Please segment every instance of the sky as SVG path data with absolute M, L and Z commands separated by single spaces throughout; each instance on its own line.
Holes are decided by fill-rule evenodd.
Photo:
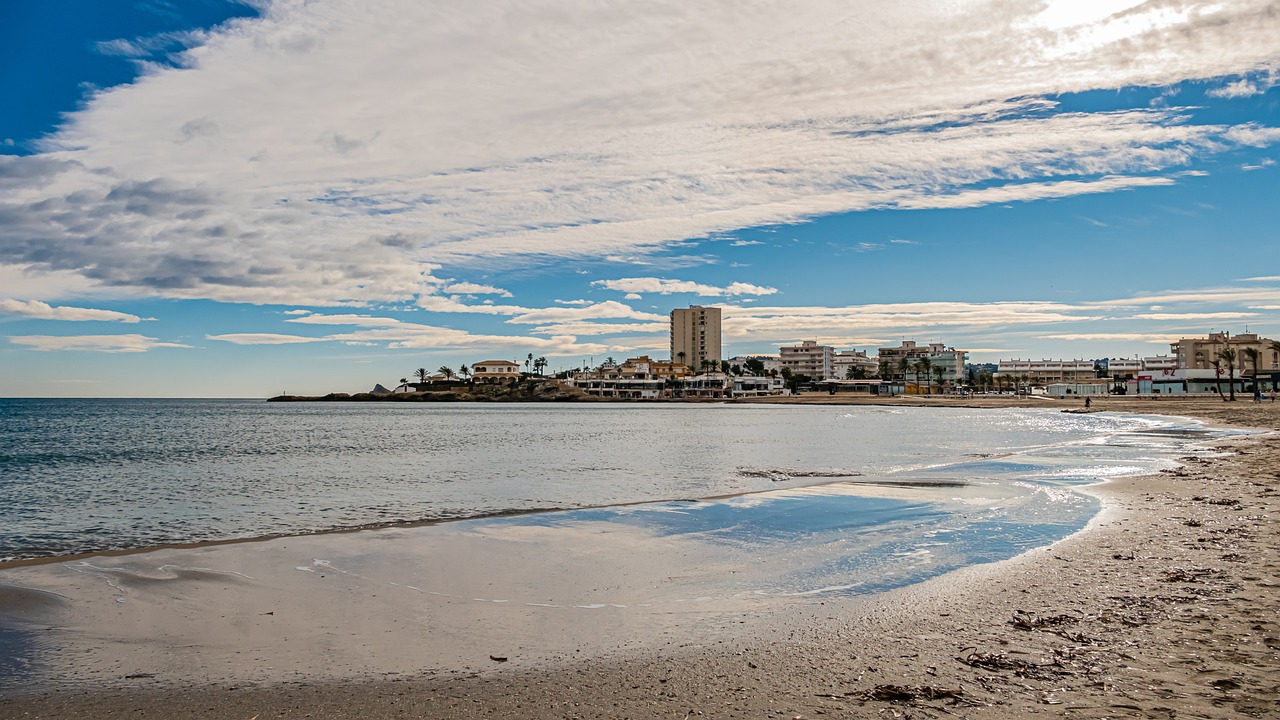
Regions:
M 0 397 L 242 397 L 363 391 L 411 376 L 416 369 L 545 356 L 552 371 L 644 354 L 667 357 L 669 310 L 694 304 L 723 307 L 725 355 L 773 353 L 802 339 L 869 352 L 910 339 L 968 350 L 971 362 L 1167 355 L 1170 341 L 1224 330 L 1280 337 L 1280 16 L 1271 0 L 1128 0 L 764 1 L 532 0 L 465 3 L 424 0 L 4 0 L 0 15 Z

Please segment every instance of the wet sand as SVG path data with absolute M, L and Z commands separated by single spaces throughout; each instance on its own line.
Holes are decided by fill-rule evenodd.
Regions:
M 36 688 L 0 699 L 0 717 L 178 717 L 206 718 L 331 717 L 938 717 L 1259 717 L 1280 715 L 1280 558 L 1276 524 L 1280 476 L 1274 437 L 1252 437 L 1222 443 L 1228 455 L 1190 460 L 1181 470 L 1095 486 L 1107 507 L 1087 531 L 1009 561 L 967 568 L 914 586 L 871 597 L 766 605 L 692 604 L 633 612 L 574 613 L 555 627 L 505 626 L 480 602 L 482 586 L 441 605 L 453 627 L 475 627 L 443 645 L 455 658 L 426 670 L 417 657 L 384 656 L 384 647 L 413 648 L 376 597 L 368 598 L 362 615 L 293 639 L 270 628 L 290 610 L 290 600 L 237 591 L 251 582 L 196 570 L 189 554 L 176 571 L 124 579 L 165 589 L 154 595 L 174 622 L 212 612 L 236 614 L 241 636 L 204 641 L 223 651 L 194 660 L 190 648 L 165 646 L 161 629 L 147 627 L 132 665 L 83 665 L 89 684 L 81 688 Z M 1093 409 L 1195 416 L 1219 424 L 1280 429 L 1280 405 L 1166 400 L 1101 400 Z M 560 578 L 537 578 L 538 586 L 577 583 L 582 563 L 596 563 L 595 576 L 625 579 L 629 563 L 663 563 L 662 555 L 596 553 L 590 542 L 538 547 L 534 551 L 567 553 Z M 20 593 L 0 601 L 20 603 L 33 628 L 22 640 L 40 643 L 40 624 L 56 617 L 63 602 L 57 595 Z M 514 558 L 488 557 L 515 586 L 527 570 Z M 357 664 L 362 641 L 370 667 L 356 680 L 327 668 Z M 557 638 L 532 649 L 502 640 L 541 636 Z M 308 656 L 283 682 L 276 663 Z M 287 642 L 320 648 L 328 636 L 329 651 L 289 653 Z M 981 404 L 1048 404 L 1056 401 L 992 398 Z M 902 404 L 975 404 L 947 399 L 903 399 Z M 129 607 L 123 618 L 153 618 L 146 610 Z M 370 595 L 360 580 L 344 577 L 352 591 Z M 209 682 L 195 681 L 203 661 Z M 1079 408 L 1078 399 L 1050 407 Z

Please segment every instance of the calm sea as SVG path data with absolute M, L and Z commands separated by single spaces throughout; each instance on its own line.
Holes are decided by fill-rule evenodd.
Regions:
M 64 400 L 0 399 L 0 559 L 8 560 L 197 541 L 297 534 L 408 521 L 478 517 L 518 510 L 573 509 L 628 522 L 673 523 L 674 513 L 635 511 L 626 504 L 746 496 L 707 503 L 696 518 L 682 512 L 679 523 L 733 523 L 743 503 L 773 502 L 777 513 L 750 515 L 760 533 L 883 523 L 924 538 L 981 544 L 1002 535 L 1004 552 L 1057 539 L 1081 527 L 1098 510 L 1095 499 L 1070 491 L 1073 485 L 1165 467 L 1212 434 L 1190 420 L 1111 414 L 1070 415 L 1052 410 L 842 407 L 832 406 L 270 403 L 257 400 Z M 987 557 L 981 546 L 964 557 Z

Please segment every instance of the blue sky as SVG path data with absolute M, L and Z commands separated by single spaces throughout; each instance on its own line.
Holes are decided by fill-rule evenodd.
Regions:
M 726 353 L 765 353 L 806 338 L 864 351 L 910 339 L 969 349 L 972 359 L 1129 357 L 1165 353 L 1170 341 L 1222 329 L 1280 337 L 1280 165 L 1280 23 L 1265 2 L 982 2 L 895 4 L 815 0 L 799 8 L 736 2 L 501 2 L 470 4 L 400 0 L 152 0 L 134 3 L 8 0 L 0 12 L 0 396 L 237 396 L 365 390 L 427 368 L 545 355 L 553 369 L 639 354 L 666 356 L 668 310 L 697 303 L 724 306 Z

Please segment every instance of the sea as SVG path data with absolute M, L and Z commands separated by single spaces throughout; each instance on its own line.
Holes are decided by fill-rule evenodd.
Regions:
M 910 578 L 1011 556 L 1078 531 L 1099 511 L 1099 501 L 1079 488 L 1115 477 L 1167 469 L 1225 433 L 1190 419 L 1113 413 L 1071 414 L 1057 410 L 705 404 L 589 404 L 271 403 L 260 400 L 0 399 L 0 562 L 174 545 L 449 521 L 525 523 L 610 522 L 644 526 L 660 534 L 691 533 L 733 539 L 737 546 L 802 546 L 817 536 L 842 538 L 840 565 L 861 568 L 855 584 L 830 571 L 792 590 L 801 593 L 841 588 L 868 591 L 903 582 L 902 564 L 922 555 L 946 560 L 927 563 Z

